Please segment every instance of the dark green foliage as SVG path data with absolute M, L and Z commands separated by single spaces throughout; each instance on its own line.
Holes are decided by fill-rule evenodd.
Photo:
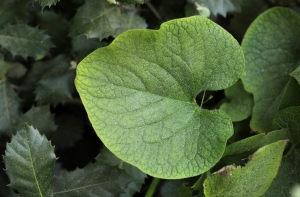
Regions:
M 299 35 L 300 29 L 300 0 L 294 0 L 135 0 L 0 0 L 0 153 L 3 157 L 0 167 L 0 196 L 7 197 L 25 196 L 62 197 L 173 197 L 252 196 L 264 194 L 265 197 L 291 196 L 293 186 L 300 183 L 300 144 L 300 63 L 299 59 L 300 49 Z M 172 83 L 172 77 L 159 77 L 163 70 L 156 75 L 152 65 L 165 59 L 171 69 L 165 73 L 180 75 L 179 83 L 184 85 L 183 92 L 193 88 L 195 92 L 189 101 L 204 107 L 199 111 L 206 113 L 220 109 L 224 111 L 222 120 L 228 119 L 234 134 L 227 140 L 222 157 L 212 168 L 198 176 L 175 180 L 161 180 L 146 174 L 134 165 L 136 161 L 128 163 L 115 156 L 121 151 L 129 149 L 133 143 L 147 140 L 153 133 L 164 138 L 162 129 L 156 129 L 145 136 L 143 128 L 137 126 L 135 131 L 144 137 L 140 139 L 128 134 L 128 128 L 121 130 L 122 138 L 115 135 L 113 128 L 106 133 L 111 138 L 116 138 L 111 142 L 121 144 L 122 150 L 108 150 L 106 141 L 98 137 L 95 131 L 94 121 L 90 121 L 91 117 L 98 113 L 110 114 L 97 108 L 89 117 L 74 84 L 78 64 L 92 52 L 111 45 L 118 48 L 107 54 L 108 69 L 103 74 L 111 83 L 114 79 L 121 84 L 132 79 L 122 78 L 123 71 L 117 76 L 111 73 L 123 66 L 127 68 L 140 68 L 129 72 L 139 75 L 136 79 L 144 78 L 150 86 L 159 90 L 157 94 L 168 90 L 174 95 L 181 91 L 173 90 L 177 86 Z M 210 88 L 205 92 L 197 88 L 198 82 L 194 84 L 189 83 L 202 77 L 207 78 L 222 69 L 222 62 L 205 54 L 207 63 L 200 68 L 195 76 L 180 73 L 181 66 L 189 71 L 196 59 L 202 57 L 202 50 L 225 55 L 229 47 L 219 50 L 223 40 L 202 44 L 196 40 L 201 39 L 204 25 L 195 24 L 198 35 L 177 36 L 173 26 L 158 37 L 147 37 L 148 41 L 142 40 L 141 34 L 135 34 L 133 29 L 145 29 L 158 30 L 162 23 L 184 16 L 207 15 L 242 44 L 246 66 L 240 80 L 226 90 L 214 91 Z M 123 107 L 129 107 L 129 111 L 142 104 L 142 100 L 153 101 L 153 95 L 131 97 L 126 94 L 128 90 L 119 88 L 119 93 L 108 90 L 102 94 L 108 97 L 121 98 L 115 104 L 120 116 L 112 123 L 123 124 L 128 115 L 122 116 Z M 163 156 L 183 160 L 201 146 L 198 139 L 187 141 L 181 138 Z M 144 115 L 128 120 L 134 124 L 137 119 L 146 121 L 156 117 L 161 108 L 154 105 L 145 106 L 152 112 L 148 114 L 149 119 Z M 159 146 L 168 145 L 166 141 L 162 144 L 154 144 L 158 151 L 147 156 L 146 165 L 155 165 L 155 156 L 163 154 Z M 104 84 L 89 89 L 88 83 L 85 90 L 90 94 L 97 97 Z M 233 75 L 232 69 L 224 69 L 218 76 L 215 85 L 221 84 L 223 74 Z M 188 117 L 178 117 L 169 128 L 179 127 L 178 132 L 182 131 L 181 121 Z M 169 48 L 167 41 L 155 48 L 162 37 L 173 39 Z M 209 125 L 202 133 L 204 137 L 214 133 Z M 126 35 L 134 39 L 114 39 L 127 30 Z M 142 150 L 143 146 L 139 146 L 129 153 L 135 155 Z M 97 71 L 101 68 L 95 68 L 92 80 L 99 81 Z M 198 133 L 200 129 L 194 128 L 191 120 L 188 125 L 191 131 Z M 168 160 L 163 157 L 159 166 L 169 166 Z M 170 104 L 162 114 L 166 114 L 175 106 Z M 148 60 L 156 56 L 155 61 L 142 62 L 140 56 Z M 232 61 L 233 52 L 223 58 Z M 143 160 L 146 154 L 141 154 L 135 160 Z M 211 118 L 211 125 L 216 125 L 216 119 Z M 139 84 L 138 79 L 127 85 Z M 89 102 L 96 104 L 100 100 L 94 99 Z M 212 155 L 218 150 L 208 149 Z M 177 31 L 185 32 L 190 26 Z M 181 149 L 185 151 L 183 155 L 178 155 Z M 99 125 L 104 130 L 105 126 L 96 121 Z M 113 109 L 106 105 L 104 110 Z M 218 138 L 219 134 L 214 134 L 214 139 Z M 208 81 L 204 86 L 211 87 Z M 198 38 L 187 42 L 192 37 Z M 124 138 L 131 138 L 128 143 Z

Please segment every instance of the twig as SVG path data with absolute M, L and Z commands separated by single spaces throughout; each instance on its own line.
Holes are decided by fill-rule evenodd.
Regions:
M 161 20 L 162 18 L 158 11 L 156 9 L 150 2 L 146 2 L 147 7 L 149 8 L 156 17 L 157 19 Z

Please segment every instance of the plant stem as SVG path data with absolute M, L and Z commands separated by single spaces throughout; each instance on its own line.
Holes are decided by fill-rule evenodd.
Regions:
M 203 93 L 203 94 L 200 107 L 202 110 L 202 105 L 203 105 L 206 92 L 206 89 Z
M 161 179 L 157 178 L 153 177 L 155 178 L 153 179 L 149 188 L 145 196 L 146 197 L 152 197 L 155 192 L 157 187 L 160 180 Z

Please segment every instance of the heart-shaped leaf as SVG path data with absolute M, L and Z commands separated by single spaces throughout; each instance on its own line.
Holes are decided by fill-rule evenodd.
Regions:
M 300 21 L 300 16 L 289 8 L 276 7 L 268 10 L 259 16 L 251 25 L 248 29 L 242 42 L 242 46 L 245 56 L 245 60 L 246 64 L 245 71 L 241 77 L 246 91 L 253 93 L 254 99 L 254 105 L 251 122 L 250 123 L 252 130 L 260 132 L 267 132 L 272 131 L 272 120 L 278 111 L 283 91 L 290 78 L 289 74 L 298 67 L 300 59 L 299 53 Z
M 94 129 L 103 142 L 116 156 L 153 176 L 172 179 L 193 176 L 203 173 L 213 166 L 222 157 L 227 139 L 233 134 L 233 128 L 231 120 L 224 112 L 217 110 L 210 111 L 198 108 L 195 98 L 199 92 L 206 90 L 218 90 L 226 88 L 235 83 L 243 71 L 244 61 L 241 49 L 237 41 L 223 29 L 208 19 L 198 16 L 174 20 L 164 23 L 159 30 L 130 30 L 120 35 L 107 47 L 100 48 L 85 58 L 78 66 L 75 84 L 80 95 Z

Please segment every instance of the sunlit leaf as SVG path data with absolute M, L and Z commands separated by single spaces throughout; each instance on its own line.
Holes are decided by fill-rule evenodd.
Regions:
M 205 110 L 198 107 L 195 98 L 198 93 L 205 90 L 217 90 L 226 88 L 236 82 L 243 71 L 244 61 L 240 46 L 234 38 L 220 27 L 208 19 L 201 17 L 191 17 L 165 22 L 158 31 L 146 30 L 134 30 L 125 32 L 115 39 L 113 43 L 107 47 L 100 48 L 88 56 L 78 65 L 75 83 L 91 122 L 102 142 L 119 158 L 137 167 L 150 175 L 165 178 L 180 178 L 198 175 L 208 170 L 219 160 L 223 153 L 227 139 L 233 134 L 232 120 L 223 112 L 219 110 Z

